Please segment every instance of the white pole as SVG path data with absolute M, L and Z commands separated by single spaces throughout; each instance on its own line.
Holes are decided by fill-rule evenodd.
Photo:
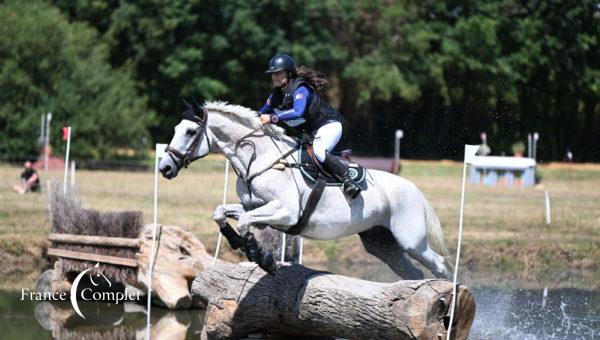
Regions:
M 457 278 L 461 246 L 462 236 L 463 217 L 464 209 L 465 188 L 466 184 L 466 175 L 467 163 L 472 163 L 476 153 L 480 146 L 478 145 L 465 145 L 465 152 L 463 168 L 462 186 L 461 193 L 461 200 L 459 220 L 459 224 L 458 239 L 456 259 L 453 278 L 453 286 L 452 299 L 450 310 L 451 311 L 447 335 L 447 340 L 450 340 L 452 326 L 456 301 L 456 292 Z
M 40 130 L 40 134 L 38 142 L 39 143 L 43 145 L 44 145 L 45 137 L 45 115 L 43 114 L 41 114 L 41 121 Z
M 539 139 L 539 133 L 535 132 L 534 131 L 533 138 L 533 153 L 532 158 L 537 161 L 537 142 Z
M 300 250 L 299 257 L 299 262 L 300 266 L 302 264 L 303 252 L 303 237 L 300 237 L 300 248 L 299 252 Z
M 69 157 L 70 150 L 71 132 L 71 126 L 67 127 L 67 145 L 65 159 L 64 177 L 63 184 L 63 194 L 66 194 L 67 188 L 67 177 L 68 173 Z
M 158 194 L 158 169 L 159 159 L 163 157 L 166 144 L 155 144 L 155 157 L 154 180 L 154 199 L 153 214 L 152 237 L 152 243 L 149 266 L 147 273 L 147 285 L 148 289 L 147 298 L 147 316 L 146 339 L 150 340 L 150 329 L 151 307 L 152 278 L 152 274 L 155 258 L 155 247 L 157 231 L 157 216 Z
M 532 134 L 530 133 L 528 133 L 527 138 L 528 145 L 527 148 L 527 152 L 528 158 L 533 158 L 532 143 Z
M 546 223 L 549 225 L 551 222 L 550 206 L 550 202 L 548 190 L 545 190 L 545 196 L 546 214 Z
M 543 295 L 542 304 L 541 308 L 543 309 L 545 308 L 547 303 L 548 289 L 546 286 L 543 291 Z
M 279 262 L 284 262 L 285 258 L 286 244 L 286 234 L 282 232 L 282 237 L 281 254 L 281 261 Z
M 50 112 L 46 114 L 46 125 L 45 129 L 46 135 L 45 134 L 44 153 L 44 172 L 48 172 L 49 148 L 49 136 L 50 124 L 52 117 L 52 113 Z
M 395 133 L 395 144 L 394 163 L 394 170 L 398 170 L 399 169 L 400 161 L 400 141 L 403 136 L 403 131 L 398 129 Z
M 225 169 L 224 182 L 224 189 L 223 193 L 222 204 L 225 205 L 226 203 L 227 193 L 228 181 L 229 165 L 229 161 L 230 160 L 226 159 Z M 222 240 L 222 234 L 220 233 L 219 232 L 217 244 L 214 257 L 213 260 L 213 266 L 215 265 L 218 257 Z
M 394 153 L 394 167 L 397 167 L 397 165 L 399 161 L 399 150 L 400 146 L 399 144 L 399 140 L 396 135 L 394 142 L 395 140 Z
M 73 161 L 71 161 L 71 171 L 70 184 L 71 190 L 74 190 L 75 186 L 76 170 L 76 163 L 73 159 Z

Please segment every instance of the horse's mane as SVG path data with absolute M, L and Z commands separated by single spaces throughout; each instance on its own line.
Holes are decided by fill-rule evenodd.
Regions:
M 259 113 L 251 109 L 238 105 L 233 105 L 223 101 L 214 101 L 210 102 L 205 102 L 204 107 L 210 111 L 230 116 L 234 120 L 239 122 L 243 125 L 257 130 L 261 125 L 259 119 L 258 120 Z M 280 137 L 286 136 L 283 129 L 277 126 L 271 125 L 272 129 L 268 128 L 264 129 L 265 133 L 275 136 Z

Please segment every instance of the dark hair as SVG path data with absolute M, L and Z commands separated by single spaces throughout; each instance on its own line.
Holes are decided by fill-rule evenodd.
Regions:
M 321 90 L 329 85 L 329 81 L 326 79 L 324 74 L 318 71 L 307 68 L 305 66 L 301 66 L 297 71 L 297 76 L 305 80 L 317 91 Z

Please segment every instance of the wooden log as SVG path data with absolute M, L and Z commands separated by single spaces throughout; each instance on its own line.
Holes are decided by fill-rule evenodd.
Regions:
M 68 234 L 50 233 L 48 237 L 49 240 L 54 242 L 61 243 L 67 243 L 80 244 L 93 245 L 108 246 L 123 247 L 138 248 L 141 242 L 139 238 L 108 237 L 106 236 L 96 236 L 84 235 Z
M 274 334 L 336 336 L 351 339 L 445 339 L 449 318 L 453 282 L 442 280 L 399 281 L 392 283 L 378 283 L 315 271 L 299 265 L 284 265 L 273 277 L 252 264 L 241 265 L 223 264 L 204 270 L 192 284 L 192 295 L 207 305 L 206 324 L 206 333 L 209 338 L 220 339 L 235 339 L 255 333 Z M 457 292 L 458 297 L 451 339 L 466 339 L 475 314 L 475 304 L 469 289 L 459 285 Z
M 189 289 L 192 282 L 203 269 L 212 265 L 213 259 L 206 251 L 202 243 L 188 231 L 175 226 L 161 226 L 158 228 L 155 255 L 155 261 L 152 272 L 152 292 L 153 298 L 159 298 L 155 301 L 161 301 L 162 305 L 170 309 L 183 309 L 195 306 L 192 300 Z M 142 242 L 139 251 L 135 256 L 139 264 L 137 279 L 137 288 L 147 291 L 147 275 L 151 260 L 152 238 L 152 228 L 148 224 L 140 237 Z
M 122 258 L 120 257 L 86 253 L 61 249 L 53 248 L 48 248 L 48 255 L 66 258 L 91 261 L 111 264 L 124 266 L 131 267 L 137 267 L 138 263 L 136 259 Z

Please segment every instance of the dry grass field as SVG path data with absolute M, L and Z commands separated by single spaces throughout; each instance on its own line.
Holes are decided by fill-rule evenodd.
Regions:
M 577 165 L 549 164 L 540 167 L 544 188 L 532 189 L 476 186 L 469 184 L 467 188 L 460 273 L 463 282 L 472 285 L 516 285 L 520 287 L 575 287 L 596 289 L 600 287 L 600 165 Z M 33 283 L 42 267 L 49 266 L 44 256 L 49 225 L 44 194 L 17 195 L 9 189 L 19 178 L 20 168 L 0 164 L 0 288 Z M 222 200 L 224 162 L 222 158 L 210 157 L 195 163 L 172 181 L 159 178 L 159 223 L 183 226 L 189 229 L 205 243 L 210 252 L 214 249 L 218 230 L 211 218 L 213 210 Z M 142 210 L 146 224 L 152 222 L 153 172 L 137 172 L 86 171 L 77 171 L 77 192 L 87 207 L 103 211 L 116 210 Z M 462 164 L 448 161 L 404 161 L 401 175 L 415 183 L 431 202 L 442 222 L 450 249 L 455 249 L 458 229 Z M 311 266 L 360 277 L 393 281 L 393 276 L 374 258 L 364 253 L 357 236 L 340 240 L 327 242 L 313 241 L 306 242 L 305 263 Z M 545 225 L 544 189 L 549 190 L 552 206 L 552 224 Z M 62 181 L 62 171 L 53 171 L 42 175 L 43 180 Z M 234 173 L 230 174 L 228 202 L 235 202 Z M 226 247 L 224 256 L 230 260 L 240 256 Z

